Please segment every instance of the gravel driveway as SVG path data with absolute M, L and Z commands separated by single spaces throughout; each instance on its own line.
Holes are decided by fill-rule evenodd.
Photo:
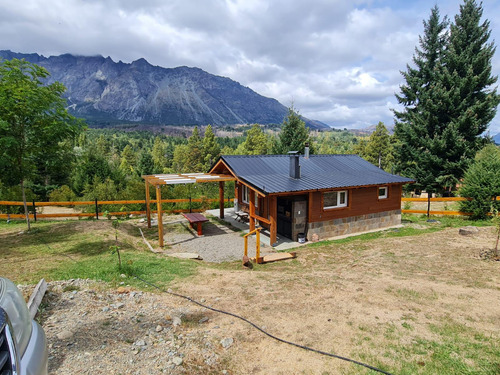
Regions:
M 198 236 L 195 229 L 190 228 L 188 221 L 184 219 L 178 219 L 165 224 L 165 228 L 164 237 L 165 243 L 168 247 L 164 253 L 195 253 L 200 255 L 203 260 L 210 262 L 218 262 L 241 260 L 244 252 L 244 243 L 243 232 L 219 223 L 215 220 L 211 220 L 203 225 L 203 236 Z M 250 236 L 248 246 L 250 257 L 254 257 L 255 253 L 256 243 L 255 236 Z M 271 253 L 274 252 L 272 248 L 261 243 L 261 254 Z

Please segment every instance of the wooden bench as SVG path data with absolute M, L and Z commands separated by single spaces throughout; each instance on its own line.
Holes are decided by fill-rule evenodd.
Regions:
M 237 221 L 244 222 L 248 222 L 249 220 L 249 214 L 247 212 L 243 211 L 239 211 L 235 213 L 236 215 Z
M 209 220 L 201 214 L 197 213 L 183 213 L 182 215 L 188 220 L 190 224 L 193 229 L 195 224 L 197 225 L 197 233 L 200 237 L 201 236 L 203 235 L 202 230 L 202 224 L 207 221 Z

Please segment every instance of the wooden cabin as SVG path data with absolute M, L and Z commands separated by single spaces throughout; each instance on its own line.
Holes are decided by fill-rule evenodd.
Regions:
M 235 211 L 244 210 L 248 211 L 250 219 L 250 230 L 254 229 L 256 222 L 269 230 L 271 244 L 275 243 L 278 235 L 297 241 L 299 236 L 303 236 L 310 240 L 320 240 L 340 235 L 385 228 L 401 224 L 401 207 L 402 185 L 413 181 L 410 179 L 388 173 L 382 170 L 356 155 L 300 155 L 296 152 L 290 152 L 289 155 L 233 155 L 221 156 L 208 173 L 230 175 L 235 178 Z

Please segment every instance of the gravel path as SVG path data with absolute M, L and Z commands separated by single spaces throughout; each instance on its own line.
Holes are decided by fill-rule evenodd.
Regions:
M 199 254 L 203 260 L 210 262 L 218 262 L 241 260 L 244 252 L 244 239 L 241 231 L 236 231 L 231 228 L 216 221 L 210 221 L 204 224 L 203 229 L 203 236 L 198 236 L 195 230 L 191 229 L 187 220 L 180 219 L 165 224 L 165 244 L 170 247 L 164 252 L 168 253 L 179 253 L 186 252 Z M 256 243 L 255 236 L 250 236 L 248 244 L 249 256 L 254 258 L 255 254 Z M 261 243 L 261 254 L 274 252 L 272 248 Z
M 212 320 L 214 314 L 205 309 L 183 303 L 167 295 L 135 291 L 125 286 L 110 291 L 106 285 L 87 280 L 71 280 L 49 283 L 49 288 L 44 300 L 41 323 L 47 335 L 49 350 L 49 374 L 58 375 L 89 374 L 155 374 L 159 373 L 176 374 L 210 373 L 230 374 L 224 367 L 225 357 L 233 349 L 233 338 L 223 336 L 223 331 Z

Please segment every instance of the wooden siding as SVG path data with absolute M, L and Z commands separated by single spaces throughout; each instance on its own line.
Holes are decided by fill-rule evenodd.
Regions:
M 388 198 L 382 199 L 378 199 L 378 186 L 348 189 L 348 206 L 339 208 L 327 209 L 323 208 L 323 192 L 313 192 L 309 195 L 313 200 L 309 202 L 310 206 L 308 222 L 315 222 L 326 221 L 334 219 L 380 212 L 387 211 L 396 210 L 401 208 L 401 200 L 402 184 L 396 184 L 394 185 L 388 185 Z M 336 189 L 339 191 L 347 189 Z

